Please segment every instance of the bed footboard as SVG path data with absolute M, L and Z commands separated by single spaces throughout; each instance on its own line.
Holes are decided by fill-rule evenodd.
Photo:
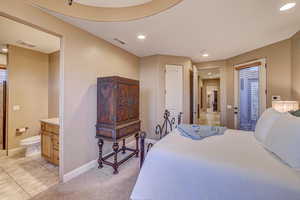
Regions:
M 159 139 L 161 139 L 168 134 L 173 130 L 173 125 L 175 125 L 175 121 L 176 121 L 175 117 L 170 120 L 169 118 L 170 116 L 170 112 L 167 110 L 165 110 L 164 117 L 164 121 L 162 125 L 157 125 L 155 130 L 155 134 L 158 135 L 159 135 Z M 146 152 L 147 152 L 151 149 L 154 144 L 150 143 L 148 143 L 146 151 L 145 150 L 145 144 L 146 134 L 145 132 L 141 132 L 140 135 L 140 167 L 142 167 L 145 158 Z M 182 114 L 184 113 L 180 113 L 177 118 L 177 123 L 178 125 L 181 124 L 182 118 Z

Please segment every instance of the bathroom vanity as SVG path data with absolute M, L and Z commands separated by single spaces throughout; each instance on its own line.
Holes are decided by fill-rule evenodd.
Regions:
M 41 120 L 41 149 L 42 157 L 44 158 L 49 162 L 55 165 L 59 165 L 59 122 L 58 118 L 53 118 L 49 119 Z

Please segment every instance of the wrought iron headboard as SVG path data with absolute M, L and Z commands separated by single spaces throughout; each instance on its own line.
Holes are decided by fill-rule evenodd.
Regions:
M 163 115 L 164 121 L 162 125 L 157 124 L 159 125 L 156 126 L 155 134 L 158 135 L 159 135 L 159 139 L 160 139 L 168 134 L 173 130 L 173 125 L 175 125 L 175 117 L 173 117 L 170 121 L 169 116 L 170 118 L 170 112 L 167 110 L 165 110 L 164 117 Z
M 158 124 L 155 129 L 155 134 L 158 135 L 159 135 L 159 139 L 161 139 L 171 132 L 174 128 L 174 126 L 176 122 L 176 118 L 174 116 L 170 121 L 170 112 L 167 110 L 166 109 L 163 116 L 164 120 L 164 121 L 162 125 L 160 125 Z M 145 151 L 144 147 L 145 143 L 146 134 L 145 132 L 141 132 L 140 139 L 141 137 L 141 157 L 140 166 L 142 166 L 144 159 Z M 180 113 L 177 117 L 177 123 L 178 125 L 181 124 L 182 120 L 182 112 L 180 112 Z M 154 144 L 153 143 L 149 143 L 147 146 L 147 153 Z M 176 126 L 175 129 L 177 126 L 176 124 Z

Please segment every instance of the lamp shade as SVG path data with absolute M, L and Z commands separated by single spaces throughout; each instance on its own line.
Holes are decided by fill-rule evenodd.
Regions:
M 273 108 L 278 111 L 280 112 L 284 112 L 295 111 L 299 109 L 299 102 L 295 101 L 273 101 L 272 104 L 272 108 Z

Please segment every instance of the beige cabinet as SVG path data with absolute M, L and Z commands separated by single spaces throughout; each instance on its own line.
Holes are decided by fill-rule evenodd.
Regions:
M 46 160 L 55 165 L 59 165 L 59 127 L 58 125 L 42 122 L 41 123 L 41 147 L 42 155 Z

